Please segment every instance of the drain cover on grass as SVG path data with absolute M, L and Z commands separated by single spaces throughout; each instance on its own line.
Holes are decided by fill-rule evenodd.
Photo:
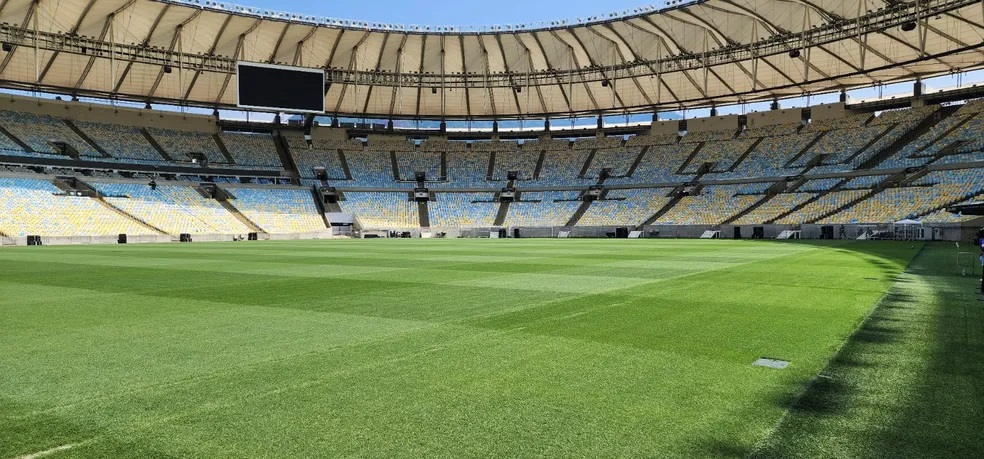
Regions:
M 755 366 L 757 366 L 775 369 L 784 369 L 788 366 L 790 362 L 782 360 L 767 358 L 761 358 L 752 363 Z

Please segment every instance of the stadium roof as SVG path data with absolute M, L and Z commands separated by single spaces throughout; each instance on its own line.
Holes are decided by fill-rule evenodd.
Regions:
M 504 118 L 638 112 L 765 100 L 938 75 L 981 67 L 984 62 L 984 9 L 980 0 L 704 0 L 677 2 L 582 21 L 486 28 L 472 31 L 453 27 L 421 27 L 353 22 L 279 13 L 211 2 L 136 0 L 1 0 L 0 5 L 0 39 L 4 44 L 0 62 L 0 86 L 217 107 L 236 105 L 235 61 L 240 60 L 325 68 L 331 86 L 325 98 L 329 113 L 390 118 Z

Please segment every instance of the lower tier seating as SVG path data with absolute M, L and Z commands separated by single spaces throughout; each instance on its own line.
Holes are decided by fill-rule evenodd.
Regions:
M 159 185 L 155 191 L 146 185 L 125 183 L 108 183 L 92 182 L 91 185 L 106 196 L 105 200 L 122 211 L 171 235 L 187 234 L 224 234 L 241 235 L 250 233 L 251 229 L 238 220 L 215 200 L 205 198 L 190 186 L 174 185 Z
M 277 234 L 304 233 L 326 231 L 327 227 L 324 220 L 315 204 L 312 194 L 309 190 L 293 189 L 226 188 L 236 197 L 231 202 L 244 216 L 268 233 Z
M 341 201 L 341 207 L 343 211 L 353 213 L 364 229 L 402 229 L 415 228 L 420 226 L 417 204 L 410 201 L 407 193 L 355 192 L 345 192 L 345 201 Z
M 62 192 L 50 182 L 38 179 L 0 178 L 0 202 L 2 206 L 0 213 L 0 233 L 13 237 L 21 237 L 31 235 L 54 237 L 100 236 L 114 236 L 122 233 L 130 235 L 153 235 L 157 233 L 133 220 L 110 209 L 93 198 L 57 195 Z

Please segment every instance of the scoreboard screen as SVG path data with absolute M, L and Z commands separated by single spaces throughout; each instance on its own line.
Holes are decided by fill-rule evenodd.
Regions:
M 324 70 L 242 62 L 237 62 L 238 95 L 237 104 L 240 108 L 303 113 L 323 113 L 325 109 L 325 100 L 326 90 Z

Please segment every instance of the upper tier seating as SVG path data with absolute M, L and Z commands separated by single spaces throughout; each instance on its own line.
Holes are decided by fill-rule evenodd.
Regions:
M 75 121 L 76 126 L 103 148 L 105 152 L 114 158 L 140 163 L 158 164 L 164 163 L 165 159 L 147 139 L 142 130 L 138 127 L 81 121 Z
M 434 184 L 438 186 L 461 187 L 465 188 L 472 187 L 488 187 L 495 186 L 486 181 L 491 153 L 479 151 L 474 151 L 470 152 L 460 152 L 449 155 L 447 165 L 448 183 L 440 185 Z
M 441 170 L 442 155 L 440 152 L 428 151 L 399 151 L 395 152 L 401 180 L 415 180 L 415 172 L 424 172 L 428 181 L 433 181 L 438 180 L 442 177 Z
M 599 176 L 601 171 L 606 168 L 611 168 L 611 176 L 624 176 L 628 174 L 629 170 L 641 152 L 641 148 L 618 148 L 614 149 L 598 149 L 595 153 L 586 175 L 587 178 L 594 178 Z
M 455 141 L 432 139 L 424 140 L 420 145 L 420 151 L 429 152 L 465 152 L 467 149 L 467 143 L 463 141 Z
M 413 183 L 400 183 L 395 181 L 390 153 L 376 150 L 367 151 L 345 151 L 347 163 L 353 179 L 351 183 L 346 183 L 346 186 L 385 188 L 402 187 L 413 187 Z
M 188 153 L 200 153 L 205 155 L 209 162 L 222 164 L 228 162 L 224 156 L 210 133 L 191 131 L 181 131 L 157 128 L 147 128 L 160 146 L 175 160 L 184 161 L 189 159 Z
M 154 190 L 144 184 L 100 182 L 89 182 L 93 187 L 106 196 L 105 201 L 140 220 L 160 229 L 175 237 L 183 233 L 194 234 L 244 235 L 252 231 L 237 219 L 215 200 L 205 198 L 190 186 L 181 185 L 161 184 Z
M 630 179 L 610 179 L 605 183 L 614 184 L 651 183 L 663 183 L 686 182 L 693 179 L 694 175 L 677 175 L 676 173 L 697 146 L 696 144 L 671 144 L 673 145 L 656 146 L 650 147 L 644 155 L 638 167 Z
M 496 154 L 493 172 L 493 180 L 506 180 L 509 171 L 517 171 L 519 180 L 532 180 L 540 153 L 539 151 L 524 149 L 520 151 L 511 151 L 500 152 Z
M 0 110 L 0 125 L 35 151 L 42 154 L 57 155 L 58 151 L 51 142 L 63 142 L 70 145 L 78 151 L 80 155 L 99 159 L 103 156 L 98 150 L 76 134 L 63 120 L 47 115 L 42 115 L 25 112 L 16 112 Z M 4 149 L 9 148 L 10 144 L 5 142 Z M 14 150 L 22 150 L 18 145 Z
M 237 165 L 261 169 L 282 169 L 274 141 L 270 134 L 247 134 L 222 132 L 219 136 L 221 140 Z
M 576 150 L 611 149 L 616 149 L 622 147 L 623 139 L 620 137 L 596 137 L 594 138 L 584 138 L 576 139 L 573 143 L 572 148 Z
M 344 180 L 346 176 L 340 159 L 338 155 L 338 146 L 334 141 L 314 140 L 309 144 L 303 137 L 293 136 L 284 136 L 302 178 L 315 178 L 314 168 L 325 167 L 328 179 Z M 352 147 L 351 151 L 362 151 L 361 144 L 356 148 Z
M 755 148 L 737 167 L 733 172 L 724 175 L 728 178 L 761 177 L 792 175 L 802 172 L 803 166 L 786 168 L 786 164 L 804 150 L 810 143 L 816 139 L 817 134 L 809 133 L 764 138 Z
M 275 234 L 302 233 L 323 231 L 327 230 L 324 219 L 320 214 L 310 190 L 304 189 L 258 188 L 225 188 L 236 197 L 230 202 L 247 218 L 268 233 Z
M 538 185 L 552 185 L 556 186 L 569 185 L 581 185 L 593 183 L 596 180 L 578 178 L 579 174 L 588 158 L 590 150 L 548 150 L 545 155 L 542 169 L 538 181 Z
M 119 234 L 138 235 L 153 235 L 157 233 L 103 205 L 93 198 L 69 196 L 57 196 L 61 191 L 50 182 L 38 179 L 0 178 L 0 233 L 13 237 L 36 235 L 54 237 L 99 236 L 115 236 Z
M 705 163 L 715 163 L 711 171 L 720 172 L 724 172 L 730 170 L 741 156 L 753 146 L 755 140 L 727 140 L 729 141 L 706 142 L 702 148 L 685 168 L 684 172 L 690 174 L 696 174 L 699 168 Z
M 680 143 L 695 143 L 717 141 L 726 141 L 735 138 L 736 132 L 735 130 L 719 130 L 715 131 L 689 132 L 680 139 Z

